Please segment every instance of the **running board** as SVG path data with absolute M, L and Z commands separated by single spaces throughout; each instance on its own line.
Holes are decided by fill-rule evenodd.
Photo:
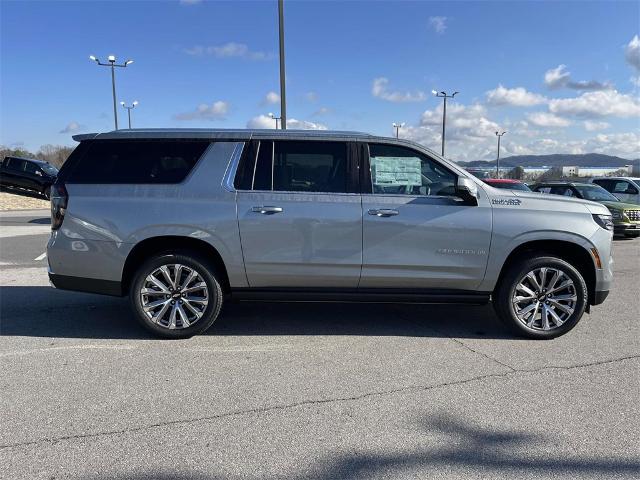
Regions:
M 380 303 L 443 303 L 483 305 L 489 303 L 491 293 L 459 290 L 419 289 L 319 289 L 297 288 L 239 288 L 231 290 L 231 301 L 273 301 L 280 302 L 284 301 L 299 302 L 357 302 Z

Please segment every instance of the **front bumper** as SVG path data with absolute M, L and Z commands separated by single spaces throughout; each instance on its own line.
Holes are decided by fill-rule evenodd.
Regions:
M 588 303 L 591 305 L 597 305 L 601 304 L 605 301 L 609 294 L 609 290 L 605 290 L 603 291 L 596 291 L 594 296 L 592 300 Z
M 614 225 L 614 235 L 621 235 L 633 233 L 640 235 L 640 223 L 618 223 Z

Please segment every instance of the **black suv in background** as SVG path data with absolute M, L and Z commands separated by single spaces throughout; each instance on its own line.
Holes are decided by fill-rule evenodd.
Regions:
M 46 162 L 41 160 L 20 158 L 18 157 L 5 157 L 0 166 L 0 185 L 7 187 L 25 189 L 38 192 L 49 199 L 51 185 L 54 184 L 58 174 L 58 169 Z

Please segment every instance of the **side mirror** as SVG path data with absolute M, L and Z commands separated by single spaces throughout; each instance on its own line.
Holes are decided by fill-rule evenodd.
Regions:
M 473 181 L 468 178 L 459 176 L 457 180 L 456 189 L 456 193 L 467 205 L 478 206 L 478 187 Z

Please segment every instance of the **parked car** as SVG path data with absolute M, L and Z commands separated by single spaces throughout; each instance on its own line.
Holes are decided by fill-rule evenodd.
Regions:
M 640 178 L 632 177 L 597 177 L 590 180 L 591 182 L 600 186 L 609 192 L 613 194 L 619 199 L 624 202 L 640 205 Z
M 496 188 L 503 189 L 515 190 L 528 191 L 532 191 L 526 184 L 519 180 L 513 179 L 484 178 L 483 181 L 488 184 Z
M 49 198 L 51 185 L 55 182 L 58 173 L 58 169 L 44 161 L 40 160 L 8 156 L 0 164 L 0 185 L 7 187 L 24 189 L 37 192 Z
M 58 288 L 130 297 L 132 308 L 142 325 L 161 337 L 184 338 L 204 331 L 215 321 L 224 300 L 284 300 L 453 303 L 484 304 L 492 301 L 499 317 L 521 335 L 545 340 L 570 331 L 590 307 L 604 302 L 612 281 L 611 243 L 613 226 L 609 209 L 597 203 L 520 191 L 494 189 L 430 150 L 413 142 L 352 132 L 239 130 L 121 130 L 109 133 L 76 135 L 79 145 L 65 163 L 52 190 L 52 232 L 47 249 L 50 282 Z
M 640 236 L 640 206 L 622 202 L 615 196 L 596 184 L 568 182 L 548 182 L 535 184 L 531 189 L 535 192 L 547 193 L 579 198 L 598 202 L 606 206 L 611 212 L 614 225 L 614 235 L 623 236 L 634 238 Z

